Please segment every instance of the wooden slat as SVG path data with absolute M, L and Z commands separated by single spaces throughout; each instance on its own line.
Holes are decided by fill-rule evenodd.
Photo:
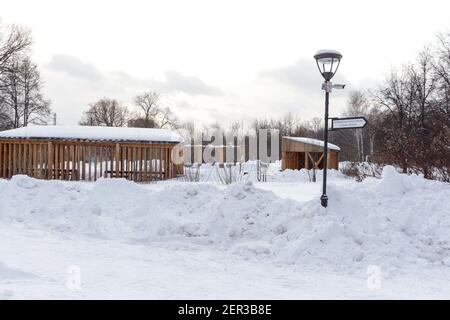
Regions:
M 2 169 L 2 177 L 5 178 L 7 177 L 7 173 L 6 172 L 7 168 L 6 164 L 7 160 L 7 145 L 5 142 L 3 145 L 3 160 Z
M 17 145 L 18 150 L 17 167 L 17 172 L 18 174 L 22 174 L 23 173 L 22 170 L 23 159 L 22 158 L 22 145 L 20 144 Z
M 136 181 L 142 181 L 142 174 L 141 176 L 142 171 L 142 167 L 141 156 L 142 158 L 141 148 L 135 148 L 137 149 L 136 160 L 137 160 L 136 167 Z
M 31 170 L 32 156 L 32 152 L 31 145 L 27 143 L 26 145 L 25 143 L 26 149 L 26 174 L 29 176 L 31 176 L 32 173 Z
M 91 146 L 86 147 L 88 148 L 88 177 L 89 175 L 88 179 L 90 182 L 92 178 L 91 177 L 92 170 L 91 169 L 92 160 L 91 153 Z
M 94 181 L 98 180 L 97 179 L 97 147 L 95 147 L 93 148 L 94 154 Z
M 159 166 L 158 170 L 159 174 L 159 180 L 162 180 L 163 179 L 162 168 L 162 157 L 163 149 L 161 148 L 159 148 Z
M 70 170 L 71 168 L 70 175 L 70 179 L 73 180 L 74 180 L 74 174 L 75 164 L 74 166 L 75 158 L 75 148 L 73 144 L 71 145 L 70 146 L 70 151 L 71 165 Z
M 105 164 L 105 169 L 106 173 L 105 174 L 105 178 L 109 177 L 108 176 L 108 172 L 109 164 L 108 164 L 110 161 L 110 147 L 106 147 Z M 110 177 L 111 179 L 111 174 Z
M 4 177 L 4 148 L 3 150 L 4 144 L 2 143 L 0 143 L 0 177 Z
M 133 172 L 132 171 L 132 151 L 131 147 L 126 147 L 127 153 L 127 168 L 128 172 Z M 131 173 L 127 176 L 128 181 L 129 180 L 132 180 L 132 176 Z
M 86 147 L 81 145 L 80 144 L 81 152 L 81 157 L 80 161 L 81 171 L 81 180 L 86 180 L 85 172 L 86 170 L 85 164 L 86 156 L 85 151 Z
M 32 171 L 31 176 L 33 177 L 37 177 L 37 145 L 35 144 L 33 145 L 32 146 L 32 153 L 33 151 L 32 158 L 32 162 L 30 168 L 31 166 Z
M 120 165 L 121 177 L 124 177 L 124 172 L 126 171 L 125 167 L 126 157 L 126 151 L 123 146 L 122 148 L 121 146 L 120 159 Z
M 119 168 L 118 164 L 120 157 L 120 153 L 119 155 L 120 150 L 119 149 L 120 147 L 118 143 L 117 143 L 115 147 L 115 167 L 116 177 L 120 176 L 119 175 Z
M 100 168 L 100 172 L 99 176 L 102 177 L 103 177 L 103 147 L 99 147 L 99 158 Z
M 143 157 L 144 169 L 143 167 L 144 173 L 144 181 L 148 181 L 148 174 L 147 176 L 148 170 L 147 171 L 148 166 L 147 159 L 147 154 L 148 150 L 145 146 L 143 149 Z
M 47 179 L 52 179 L 53 177 L 53 147 L 52 142 L 48 142 L 47 147 Z
M 170 170 L 169 153 L 169 149 L 166 149 L 165 166 L 166 170 L 165 171 L 165 179 L 169 179 L 170 177 Z
M 13 161 L 12 164 L 12 175 L 15 175 L 16 173 L 16 146 L 15 142 L 12 146 L 13 159 L 11 160 Z
M 60 147 L 60 154 L 62 175 L 61 176 L 64 181 L 66 178 L 65 174 L 66 162 L 66 146 L 62 145 Z
M 154 179 L 154 175 L 153 177 L 154 171 L 154 158 L 153 156 L 154 152 L 153 148 L 150 148 L 149 151 L 150 167 L 149 165 L 150 173 L 150 181 L 153 181 Z
M 56 144 L 54 146 L 54 179 L 59 179 L 59 168 L 60 170 L 59 161 L 59 146 L 60 145 Z

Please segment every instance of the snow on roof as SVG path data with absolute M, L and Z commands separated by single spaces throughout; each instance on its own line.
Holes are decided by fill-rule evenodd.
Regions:
M 282 138 L 284 138 L 295 141 L 317 146 L 324 147 L 324 141 L 310 138 L 302 137 L 293 137 L 285 136 Z M 341 149 L 338 146 L 330 143 L 328 143 L 328 148 L 332 150 L 336 150 L 338 151 Z
M 16 138 L 29 139 L 33 138 L 62 139 L 98 140 L 154 142 L 169 142 L 176 143 L 184 141 L 179 134 L 165 129 L 116 127 L 92 126 L 58 126 L 29 126 L 0 132 L 0 138 Z

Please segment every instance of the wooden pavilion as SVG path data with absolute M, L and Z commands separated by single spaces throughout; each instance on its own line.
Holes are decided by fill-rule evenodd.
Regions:
M 300 137 L 282 137 L 281 147 L 282 155 L 282 170 L 289 169 L 294 169 L 298 170 L 303 168 L 308 169 L 323 169 L 324 147 L 324 143 L 322 140 Z M 338 169 L 339 161 L 339 154 L 340 148 L 334 144 L 328 143 L 328 162 L 327 169 Z
M 23 174 L 36 178 L 49 179 L 94 181 L 100 178 L 124 178 L 135 181 L 149 181 L 169 179 L 175 177 L 180 167 L 172 162 L 172 152 L 177 145 L 182 142 L 182 138 L 177 134 L 168 130 L 160 129 L 75 126 L 29 126 L 0 132 L 0 178 L 10 178 L 14 175 Z

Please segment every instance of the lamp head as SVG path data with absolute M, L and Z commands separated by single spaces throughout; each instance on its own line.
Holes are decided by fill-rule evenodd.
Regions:
M 319 50 L 314 56 L 320 73 L 322 74 L 323 78 L 327 81 L 331 80 L 336 73 L 338 69 L 342 55 L 342 54 L 335 50 Z

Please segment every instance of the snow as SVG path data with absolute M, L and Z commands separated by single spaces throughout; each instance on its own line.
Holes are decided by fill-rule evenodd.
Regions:
M 320 49 L 322 50 L 318 50 L 315 55 L 317 55 L 327 53 L 337 54 L 341 55 L 341 53 L 339 51 L 330 49 Z
M 399 174 L 392 166 L 383 168 L 382 179 L 367 178 L 360 184 L 336 171 L 330 171 L 328 191 L 329 206 L 326 210 L 319 205 L 321 171 L 318 172 L 317 183 L 310 182 L 307 170 L 279 172 L 270 167 L 271 174 L 266 183 L 248 181 L 224 186 L 209 182 L 190 183 L 174 180 L 144 185 L 121 179 L 101 179 L 94 183 L 38 180 L 24 176 L 15 176 L 10 180 L 0 180 L 0 298 L 157 298 L 161 299 L 188 298 L 220 299 L 335 298 L 450 298 L 450 184 L 426 180 L 419 176 Z M 67 266 L 80 266 L 82 280 L 81 291 L 66 288 Z M 367 268 L 373 265 L 379 266 L 382 276 L 381 288 L 377 290 L 367 288 Z
M 125 141 L 160 142 L 171 142 L 178 143 L 184 140 L 176 133 L 165 129 L 145 128 L 112 127 L 92 126 L 57 126 L 29 126 L 0 132 L 0 138 L 24 138 L 28 139 L 33 138 L 58 139 L 102 140 Z
M 302 137 L 298 137 L 284 136 L 283 138 L 295 141 L 300 142 L 307 144 L 318 146 L 323 148 L 324 146 L 324 141 L 315 139 Z M 331 143 L 328 143 L 328 148 L 332 150 L 335 150 L 339 151 L 341 149 L 338 146 Z

